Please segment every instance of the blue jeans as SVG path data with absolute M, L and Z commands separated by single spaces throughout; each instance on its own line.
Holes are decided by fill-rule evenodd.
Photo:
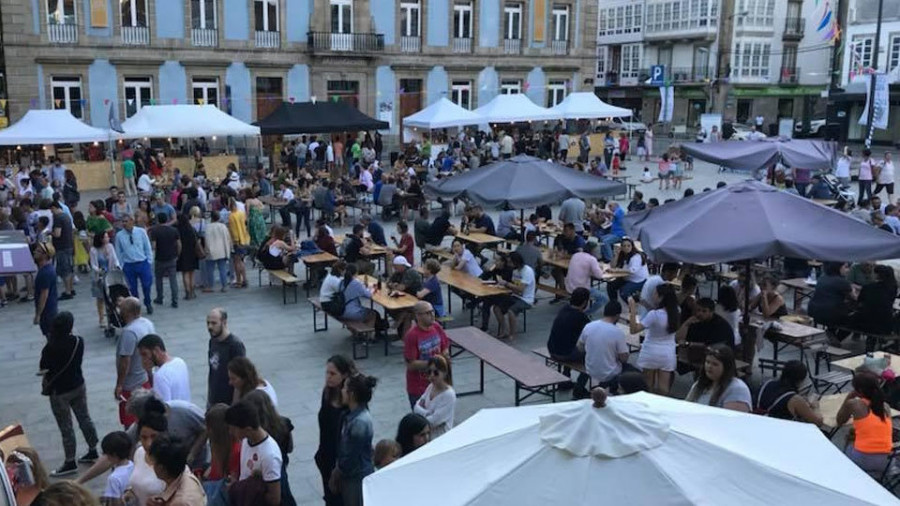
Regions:
M 206 260 L 207 266 L 205 285 L 207 289 L 212 289 L 214 284 L 213 276 L 216 269 L 218 269 L 220 283 L 223 289 L 227 286 L 228 276 L 227 278 L 228 258 L 222 258 L 224 259 L 212 260 Z
M 634 293 L 641 290 L 646 280 L 639 282 L 632 282 L 621 279 L 608 282 L 607 285 L 607 292 L 610 299 L 615 300 L 617 296 L 626 301 L 627 301 L 628 297 Z
M 138 279 L 140 282 L 144 298 L 144 304 L 149 307 L 151 304 L 151 288 L 153 281 L 153 275 L 151 267 L 148 261 L 128 263 L 123 264 L 123 272 L 129 287 L 131 294 L 135 297 L 139 297 L 138 288 Z
M 605 262 L 611 262 L 613 255 L 613 250 L 612 246 L 622 241 L 622 237 L 611 233 L 605 235 L 601 237 L 601 254 Z
M 444 310 L 444 306 L 436 304 L 437 305 L 433 305 L 433 308 L 437 317 L 441 317 L 445 316 Z
M 810 183 L 807 183 L 795 182 L 794 185 L 800 196 L 805 197 L 807 194 L 807 188 L 809 184 Z
M 605 293 L 601 290 L 596 288 L 590 288 L 591 300 L 592 300 L 591 305 L 585 312 L 586 314 L 591 315 L 598 311 L 602 311 L 603 309 L 609 301 L 609 299 Z

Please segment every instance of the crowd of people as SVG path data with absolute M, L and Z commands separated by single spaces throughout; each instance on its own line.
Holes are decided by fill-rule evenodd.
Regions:
M 295 504 L 286 472 L 293 449 L 293 422 L 279 413 L 276 388 L 248 357 L 248 349 L 228 328 L 228 313 L 219 307 L 209 312 L 207 406 L 194 405 L 190 384 L 192 369 L 157 332 L 151 316 L 166 301 L 164 279 L 168 277 L 168 305 L 214 292 L 216 274 L 220 291 L 248 288 L 247 262 L 271 269 L 289 269 L 306 254 L 325 251 L 341 258 L 328 269 L 314 270 L 307 285 L 318 288 L 322 307 L 340 320 L 366 322 L 383 338 L 393 331 L 402 343 L 410 412 L 399 420 L 396 437 L 375 442 L 370 404 L 377 381 L 340 354 L 327 359 L 318 420 L 320 437 L 315 462 L 321 476 L 326 504 L 362 505 L 362 479 L 454 428 L 456 403 L 448 338 L 441 323 L 447 307 L 438 277 L 442 269 L 455 270 L 508 289 L 509 294 L 476 300 L 457 290 L 468 307 L 480 306 L 481 328 L 508 342 L 517 339 L 520 314 L 534 307 L 540 279 L 551 279 L 558 291 L 551 303 L 561 304 L 546 345 L 554 360 L 584 362 L 586 370 L 573 383 L 575 398 L 589 397 L 588 383 L 617 394 L 645 390 L 669 396 L 676 373 L 696 372 L 686 401 L 822 425 L 822 415 L 800 391 L 809 374 L 803 362 L 787 362 L 779 380 L 766 382 L 755 400 L 737 368 L 738 359 L 751 361 L 755 346 L 739 328 L 745 307 L 770 320 L 789 313 L 776 278 L 737 279 L 720 287 L 715 299 L 698 296 L 699 275 L 690 265 L 652 265 L 637 243 L 625 235 L 624 216 L 663 204 L 637 190 L 629 203 L 565 199 L 556 216 L 561 228 L 549 249 L 551 257 L 569 261 L 567 270 L 544 261 L 542 223 L 552 219 L 550 206 L 537 207 L 522 224 L 511 209 L 502 209 L 497 222 L 479 205 L 466 205 L 456 226 L 456 202 L 445 201 L 435 216 L 422 191 L 422 179 L 479 167 L 482 160 L 504 159 L 521 152 L 568 161 L 568 146 L 580 149 L 576 167 L 603 175 L 619 169 L 632 149 L 626 137 L 605 137 L 603 154 L 592 159 L 586 133 L 572 140 L 562 132 L 513 133 L 464 133 L 451 139 L 432 165 L 429 139 L 399 155 L 389 170 L 381 166 L 381 136 L 302 138 L 283 146 L 283 168 L 271 173 L 261 168 L 243 175 L 233 166 L 220 182 L 208 178 L 199 155 L 192 175 L 182 174 L 154 157 L 153 172 L 135 157 L 123 162 L 124 188 L 111 187 L 108 198 L 87 203 L 87 217 L 79 208 L 75 178 L 57 160 L 48 175 L 39 169 L 0 175 L 0 230 L 23 230 L 39 270 L 34 275 L 0 278 L 0 305 L 16 299 L 35 304 L 34 322 L 47 340 L 41 355 L 42 386 L 63 439 L 64 461 L 48 474 L 32 449 L 21 448 L 8 458 L 36 478 L 18 484 L 19 504 L 48 504 L 61 488 L 84 495 L 80 486 L 110 470 L 101 499 L 106 504 Z M 890 267 L 825 264 L 807 311 L 837 341 L 847 338 L 846 329 L 892 333 L 896 280 Z M 115 349 L 115 398 L 122 430 L 99 436 L 89 413 L 83 366 L 85 340 L 73 334 L 75 317 L 60 304 L 75 297 L 78 277 L 89 278 L 100 327 L 121 326 Z M 883 464 L 890 450 L 890 425 L 878 379 L 859 373 L 837 420 L 851 420 L 861 435 L 847 447 L 848 456 L 868 471 Z M 900 207 L 877 200 L 882 189 L 892 195 L 892 185 L 880 183 L 873 196 L 848 213 L 900 234 Z M 376 291 L 357 276 L 374 273 L 388 292 L 407 293 L 419 301 L 410 309 L 378 313 L 361 302 Z M 689 160 L 675 149 L 659 157 L 658 185 L 679 188 Z M 479 232 L 521 242 L 503 255 L 455 238 L 446 253 L 440 248 L 446 237 Z M 374 202 L 383 209 L 380 221 L 367 211 L 341 242 L 331 227 L 344 224 L 350 205 Z M 628 333 L 645 335 L 635 364 L 629 363 Z M 784 271 L 793 277 L 809 275 L 807 264 L 784 259 Z M 265 199 L 280 202 L 279 223 L 265 223 Z M 635 142 L 640 159 L 652 153 L 652 132 Z M 71 413 L 75 414 L 88 451 L 79 457 Z M 48 479 L 76 475 L 80 464 L 92 464 L 72 483 L 49 485 Z M 375 245 L 387 250 L 383 276 L 372 260 Z M 789 192 L 804 191 L 802 177 L 795 174 Z M 397 216 L 396 232 L 386 232 L 384 222 Z M 612 275 L 603 291 L 593 282 Z M 117 293 L 113 278 L 120 275 L 125 286 Z

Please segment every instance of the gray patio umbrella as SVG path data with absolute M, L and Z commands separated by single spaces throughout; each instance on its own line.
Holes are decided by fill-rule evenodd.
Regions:
M 772 139 L 756 141 L 729 141 L 710 143 L 684 143 L 681 148 L 695 158 L 740 171 L 754 171 L 771 166 L 779 161 L 789 167 L 800 167 L 815 170 L 829 170 L 834 167 L 837 149 L 836 142 L 813 139 Z
M 556 203 L 573 196 L 585 199 L 594 199 L 627 193 L 625 184 L 602 178 L 534 157 L 520 155 L 509 159 L 493 163 L 468 172 L 426 185 L 425 192 L 434 196 L 446 198 L 463 197 L 488 208 L 499 208 L 505 204 L 514 209 L 522 209 Z

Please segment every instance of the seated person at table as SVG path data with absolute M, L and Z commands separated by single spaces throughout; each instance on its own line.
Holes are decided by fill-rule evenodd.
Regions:
M 658 286 L 673 281 L 677 276 L 680 266 L 676 263 L 664 263 L 660 270 L 660 274 L 650 276 L 642 287 L 639 302 L 641 315 L 646 314 L 647 311 L 656 307 L 659 303 L 655 298 L 656 290 Z
M 584 251 L 575 253 L 571 258 L 564 282 L 565 290 L 572 295 L 576 289 L 581 288 L 588 290 L 592 301 L 586 314 L 590 315 L 603 308 L 609 300 L 606 295 L 601 289 L 592 287 L 592 279 L 600 279 L 604 273 L 604 269 L 592 254 L 597 245 L 596 240 L 592 239 L 585 244 Z
M 893 304 L 897 294 L 897 285 L 893 269 L 889 266 L 883 265 L 876 265 L 873 270 L 877 281 L 862 287 L 857 298 L 857 309 L 850 317 L 852 329 L 877 334 L 891 334 L 893 329 Z M 869 352 L 874 349 L 877 339 L 868 336 L 866 345 Z
M 645 258 L 642 252 L 638 251 L 633 242 L 630 238 L 624 238 L 620 245 L 620 249 L 612 264 L 613 268 L 620 272 L 628 272 L 628 277 L 612 280 L 607 283 L 607 290 L 610 300 L 615 300 L 619 296 L 626 301 L 633 293 L 641 290 L 649 275 Z
M 480 276 L 482 280 L 499 282 L 500 281 L 511 281 L 513 273 L 512 265 L 507 256 L 497 255 Z M 492 311 L 493 306 L 499 303 L 504 299 L 505 295 L 496 295 L 498 296 L 483 297 L 481 300 L 481 330 L 487 332 Z M 454 292 L 462 298 L 464 294 L 454 289 Z
M 734 348 L 741 344 L 741 336 L 739 330 L 742 312 L 738 304 L 738 299 L 734 289 L 730 286 L 726 285 L 719 288 L 718 297 L 715 312 L 728 323 L 732 330 L 734 338 Z
M 298 250 L 297 246 L 289 242 L 287 238 L 288 229 L 282 226 L 274 225 L 269 238 L 258 251 L 257 257 L 265 268 L 269 270 L 281 270 L 286 268 L 292 266 L 295 261 L 294 253 Z
M 737 271 L 737 279 L 730 282 L 729 285 L 736 293 L 739 308 L 749 307 L 750 311 L 756 309 L 761 292 L 759 285 L 755 282 L 755 276 L 751 275 L 750 284 L 750 292 L 749 305 L 745 300 L 746 273 L 743 269 Z
M 483 271 L 471 251 L 469 251 L 461 240 L 455 239 L 452 244 L 452 249 L 453 257 L 449 262 L 450 266 L 455 270 L 462 271 L 469 275 L 477 278 L 481 276 Z
M 852 287 L 850 283 L 844 276 L 844 264 L 839 262 L 825 262 L 823 266 L 824 274 L 817 279 L 814 292 L 810 298 L 807 311 L 817 324 L 832 327 L 845 325 L 848 318 L 850 302 L 852 301 Z
M 857 290 L 864 286 L 877 281 L 874 272 L 875 262 L 859 262 L 851 265 L 847 279 Z
M 542 253 L 540 248 L 537 243 L 537 234 L 534 232 L 526 232 L 526 240 L 517 247 L 515 251 L 521 255 L 526 264 L 530 266 L 538 273 L 541 271 Z
M 777 291 L 778 283 L 773 277 L 767 276 L 761 281 L 761 295 L 759 301 L 759 308 L 760 312 L 764 318 L 779 318 L 788 314 L 784 299 Z
M 413 268 L 404 256 L 398 256 L 393 259 L 393 272 L 388 283 L 388 288 L 393 292 L 401 292 L 416 296 L 422 289 L 423 285 L 423 281 L 421 273 Z M 395 310 L 388 313 L 397 321 L 398 335 L 403 337 L 408 329 L 409 325 L 413 318 L 412 312 L 408 310 Z
M 477 205 L 472 207 L 468 214 L 469 232 L 472 233 L 482 233 L 493 236 L 496 235 L 495 225 L 491 217 L 485 213 L 482 207 Z
M 558 254 L 569 257 L 580 251 L 584 251 L 586 243 L 583 237 L 576 233 L 574 223 L 565 223 L 563 227 L 563 232 L 555 238 L 553 248 Z M 559 267 L 552 267 L 551 274 L 555 281 L 557 287 L 565 287 L 566 270 Z M 559 302 L 562 298 L 556 297 L 552 302 L 554 303 Z
M 411 264 L 414 263 L 414 251 L 415 243 L 413 237 L 409 232 L 408 224 L 404 221 L 399 221 L 397 224 L 397 231 L 400 237 L 398 241 L 397 236 L 392 235 L 391 239 L 395 247 L 388 248 L 392 254 L 402 256 Z
M 429 259 L 424 264 L 424 278 L 422 287 L 415 295 L 420 299 L 430 303 L 434 309 L 437 317 L 440 318 L 445 315 L 442 293 L 439 280 L 437 275 L 441 270 L 441 265 L 436 259 Z
M 816 425 L 822 425 L 823 417 L 805 397 L 799 394 L 808 375 L 807 367 L 800 360 L 792 360 L 785 363 L 780 378 L 768 380 L 760 389 L 757 401 L 756 412 L 772 418 L 812 423 Z
M 613 256 L 613 245 L 619 243 L 625 236 L 624 222 L 625 210 L 616 202 L 609 202 L 607 209 L 598 209 L 601 214 L 610 220 L 611 225 L 608 233 L 600 237 L 601 241 L 601 251 L 604 261 L 610 261 Z
M 327 226 L 324 223 L 317 226 L 315 235 L 313 240 L 318 248 L 324 252 L 337 256 L 337 248 L 333 236 L 329 231 Z
M 449 222 L 450 212 L 447 208 L 444 208 L 439 216 L 434 219 L 430 226 L 426 235 L 426 243 L 430 246 L 440 246 L 445 236 L 449 235 L 454 236 L 458 234 L 457 229 Z
M 693 315 L 684 321 L 676 333 L 676 340 L 680 342 L 685 341 L 689 344 L 695 344 L 703 348 L 716 344 L 723 344 L 734 348 L 734 331 L 730 324 L 721 316 L 715 312 L 716 303 L 710 298 L 702 298 L 696 302 Z
M 853 390 L 849 393 L 838 411 L 836 418 L 836 424 L 839 428 L 852 419 L 855 438 L 846 445 L 845 454 L 862 469 L 874 477 L 879 477 L 886 467 L 892 450 L 892 423 L 889 406 L 879 385 L 880 378 L 867 371 L 857 371 L 852 382 Z
M 387 244 L 383 227 L 377 222 L 373 221 L 371 215 L 365 213 L 360 216 L 360 223 L 365 227 L 370 237 L 371 241 L 380 246 L 386 247 Z
M 496 236 L 508 239 L 521 240 L 521 234 L 513 228 L 517 220 L 517 214 L 515 210 L 510 209 L 508 204 L 505 204 L 498 218 L 498 223 L 496 229 Z
M 517 315 L 531 308 L 535 301 L 536 279 L 533 269 L 525 264 L 521 256 L 513 251 L 508 258 L 513 268 L 513 282 L 499 281 L 498 285 L 507 288 L 513 293 L 504 297 L 493 309 L 494 314 L 498 322 L 498 338 L 503 339 L 515 340 Z M 504 325 L 506 319 L 508 325 Z
M 332 265 L 327 276 L 323 279 L 319 294 L 319 300 L 321 304 L 332 299 L 333 295 L 339 291 L 345 268 L 345 264 L 343 260 L 339 260 Z
M 831 190 L 820 175 L 817 175 L 812 177 L 812 185 L 807 196 L 811 199 L 816 199 L 829 200 L 833 198 L 833 195 Z
M 387 219 L 393 214 L 397 213 L 400 207 L 397 197 L 398 188 L 395 179 L 391 176 L 386 176 L 378 198 L 377 204 L 383 208 L 382 213 L 382 219 Z
M 590 292 L 584 288 L 577 288 L 572 293 L 568 304 L 564 305 L 557 314 L 553 322 L 547 343 L 548 352 L 553 359 L 563 361 L 581 362 L 584 358 L 584 350 L 577 347 L 578 339 L 586 325 L 590 324 L 590 319 L 585 312 L 590 302 Z M 580 388 L 576 392 L 576 398 L 583 398 L 586 393 L 585 387 L 589 378 L 583 374 L 578 377 L 577 382 Z M 563 369 L 564 376 L 569 376 L 571 370 L 567 367 Z
M 718 344 L 708 348 L 704 366 L 697 380 L 692 386 L 686 398 L 686 401 L 748 413 L 751 411 L 752 401 L 750 391 L 746 384 L 740 379 L 736 377 L 736 369 L 734 353 L 728 346 Z
M 346 263 L 354 265 L 361 274 L 371 274 L 374 270 L 374 264 L 363 257 L 368 253 L 368 249 L 365 247 L 363 238 L 364 230 L 364 225 L 358 224 L 353 226 L 352 234 L 348 235 L 345 241 L 344 248 L 344 259 Z
M 372 309 L 363 307 L 361 300 L 363 298 L 371 298 L 373 294 L 360 280 L 356 279 L 357 269 L 355 265 L 348 263 L 344 270 L 344 276 L 338 289 L 343 293 L 345 304 L 344 310 L 340 317 L 342 320 L 355 321 L 361 321 L 371 327 L 375 328 L 377 332 L 381 332 L 385 329 L 380 314 L 376 311 Z
M 586 324 L 577 341 L 577 348 L 585 353 L 585 366 L 595 384 L 613 391 L 618 390 L 618 380 L 623 371 L 636 371 L 636 369 L 628 364 L 629 351 L 625 334 L 622 329 L 617 326 L 622 310 L 621 304 L 617 301 L 612 301 L 605 305 L 602 319 Z M 579 377 L 579 387 L 583 385 Z
M 682 321 L 686 320 L 695 314 L 697 302 L 697 289 L 698 283 L 696 278 L 692 275 L 688 274 L 683 277 L 681 281 L 681 289 L 678 294 L 678 298 L 681 318 Z

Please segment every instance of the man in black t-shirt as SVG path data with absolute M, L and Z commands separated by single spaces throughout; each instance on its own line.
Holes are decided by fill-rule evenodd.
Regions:
M 360 224 L 354 225 L 352 234 L 347 237 L 347 241 L 344 248 L 344 260 L 348 263 L 356 264 L 358 273 L 367 275 L 374 272 L 374 264 L 364 257 L 369 252 L 365 247 L 363 240 L 365 227 Z
M 436 217 L 429 228 L 426 240 L 427 244 L 431 246 L 440 246 L 443 240 L 446 235 L 456 235 L 457 231 L 449 222 L 450 214 L 446 209 L 442 211 L 440 216 Z
M 176 264 L 182 248 L 179 231 L 174 226 L 162 224 L 152 227 L 149 231 L 148 235 L 154 250 L 154 274 L 156 285 L 156 298 L 153 303 L 163 304 L 163 277 L 168 276 L 172 301 L 171 307 L 178 308 L 178 287 L 176 271 Z M 168 217 L 167 213 L 163 212 L 156 216 L 159 223 L 165 223 Z
M 207 315 L 207 328 L 210 335 L 208 354 L 209 365 L 208 386 L 207 407 L 220 403 L 230 405 L 233 400 L 233 388 L 229 383 L 227 365 L 234 357 L 246 356 L 246 348 L 240 339 L 229 332 L 227 326 L 227 312 L 222 308 L 215 308 Z
M 697 344 L 706 347 L 716 344 L 725 344 L 734 349 L 734 330 L 728 322 L 715 312 L 715 302 L 709 298 L 701 298 L 697 303 L 694 315 L 686 320 L 676 333 L 676 340 L 683 340 L 690 344 Z

